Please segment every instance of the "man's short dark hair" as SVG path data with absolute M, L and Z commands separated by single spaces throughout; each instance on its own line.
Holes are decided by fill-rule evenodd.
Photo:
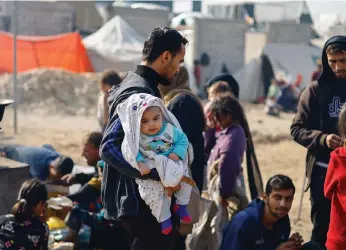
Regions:
M 346 44 L 344 43 L 334 43 L 336 44 L 332 44 L 327 47 L 326 52 L 328 54 L 337 54 L 346 53 Z
M 163 52 L 168 51 L 174 56 L 180 51 L 182 45 L 186 45 L 189 41 L 184 37 L 177 31 L 173 29 L 166 27 L 162 27 L 160 28 L 156 28 L 152 31 L 147 39 L 144 43 L 144 47 L 142 53 L 142 60 L 151 63 L 153 63 Z
M 73 160 L 69 157 L 64 156 L 60 156 L 53 164 L 58 173 L 62 175 L 70 174 L 72 172 L 74 165 L 74 164 Z
M 122 80 L 118 73 L 114 70 L 105 70 L 101 78 L 101 83 L 107 85 L 111 87 L 118 85 L 122 82 Z
M 293 189 L 294 194 L 295 192 L 295 187 L 292 181 L 288 176 L 282 175 L 274 175 L 267 181 L 265 192 L 267 196 L 269 196 L 273 190 L 279 191 L 280 190 L 286 190 Z
M 88 135 L 86 141 L 87 145 L 89 143 L 95 147 L 96 148 L 100 148 L 101 142 L 103 138 L 103 137 L 102 133 L 98 132 L 93 132 L 89 134 Z

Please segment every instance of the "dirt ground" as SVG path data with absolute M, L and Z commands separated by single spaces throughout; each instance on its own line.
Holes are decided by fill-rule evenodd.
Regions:
M 293 180 L 296 186 L 296 193 L 295 198 L 290 215 L 292 227 L 292 232 L 296 231 L 302 234 L 305 240 L 309 240 L 311 232 L 310 210 L 309 193 L 305 193 L 302 208 L 301 219 L 297 221 L 299 203 L 302 192 L 302 187 L 304 179 L 305 157 L 305 149 L 292 141 L 289 133 L 289 129 L 293 116 L 292 114 L 282 114 L 280 118 L 270 117 L 264 114 L 263 106 L 257 105 L 244 104 L 247 115 L 254 139 L 255 147 L 263 178 L 265 184 L 270 176 L 280 173 L 290 176 Z M 7 143 L 14 143 L 39 146 L 46 143 L 52 144 L 59 152 L 70 156 L 79 164 L 85 164 L 81 154 L 83 140 L 87 133 L 98 129 L 97 121 L 95 117 L 85 117 L 71 116 L 67 117 L 45 116 L 35 116 L 35 114 L 24 113 L 20 112 L 18 116 L 18 134 L 13 134 L 13 114 L 11 108 L 7 108 L 1 125 L 2 129 L 2 134 L 0 134 L 0 141 Z

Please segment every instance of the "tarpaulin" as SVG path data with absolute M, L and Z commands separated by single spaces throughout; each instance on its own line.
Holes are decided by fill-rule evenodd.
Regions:
M 75 72 L 93 72 L 93 68 L 79 33 L 75 32 L 54 36 L 17 36 L 17 71 L 20 72 L 36 68 L 60 68 Z M 13 72 L 13 36 L 8 33 L 0 32 L 0 53 L 2 60 L 0 60 L 0 73 L 8 72 L 9 73 Z

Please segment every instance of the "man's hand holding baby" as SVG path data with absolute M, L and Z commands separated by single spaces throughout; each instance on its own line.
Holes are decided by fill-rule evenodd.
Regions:
M 137 165 L 138 163 L 138 167 L 140 172 L 142 176 L 150 173 L 151 170 L 150 169 L 147 164 L 146 164 L 143 162 L 138 162 Z

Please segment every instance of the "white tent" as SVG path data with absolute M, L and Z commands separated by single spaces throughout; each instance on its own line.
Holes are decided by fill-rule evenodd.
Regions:
M 131 26 L 119 16 L 115 16 L 97 31 L 91 35 L 83 39 L 83 42 L 88 51 L 89 56 L 94 67 L 95 71 L 102 71 L 107 68 L 113 68 L 119 71 L 124 71 L 133 70 L 136 64 L 141 63 L 141 55 L 145 39 L 135 31 L 133 27 Z
M 264 89 L 261 74 L 261 59 L 252 59 L 249 63 L 244 66 L 233 75 L 239 85 L 239 99 L 242 101 L 248 101 L 248 102 L 256 100 L 259 96 L 263 95 Z
M 315 59 L 321 57 L 321 49 L 303 44 L 267 44 L 262 52 L 262 56 L 258 59 L 254 59 L 249 63 L 235 73 L 234 76 L 240 86 L 240 100 L 247 101 L 254 101 L 266 94 L 264 93 L 270 79 L 264 79 L 271 75 L 267 72 L 273 71 L 277 78 L 278 74 L 283 74 L 288 82 L 296 81 L 295 80 L 298 74 L 302 74 L 303 78 L 302 86 L 307 86 L 310 82 L 311 76 L 313 71 L 317 69 Z M 269 59 L 265 63 L 265 58 Z

